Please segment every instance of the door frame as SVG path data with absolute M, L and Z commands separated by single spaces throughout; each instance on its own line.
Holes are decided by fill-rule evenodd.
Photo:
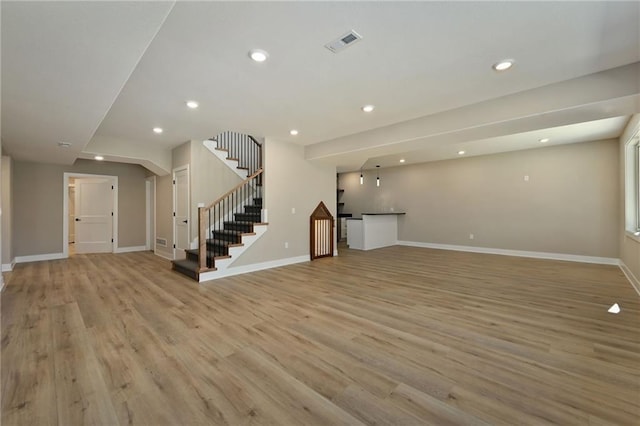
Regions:
M 156 176 L 152 176 L 145 179 L 145 188 L 146 194 L 145 198 L 146 210 L 146 242 L 145 246 L 146 250 L 156 251 L 155 243 L 157 226 L 156 225 Z
M 113 238 L 112 249 L 112 253 L 116 251 L 118 247 L 118 177 L 109 175 L 86 174 L 80 173 L 64 172 L 63 177 L 63 258 L 69 258 L 69 233 L 69 194 L 68 187 L 70 178 L 105 178 L 109 179 L 113 187 L 112 196 L 113 194 L 113 221 L 112 232 Z
M 176 246 L 176 218 L 175 214 L 176 210 L 176 173 L 185 170 L 187 178 L 187 216 L 188 220 L 187 233 L 187 249 L 190 249 L 191 221 L 191 213 L 190 204 L 191 200 L 190 193 L 190 175 L 189 164 L 177 167 L 172 170 L 172 192 L 173 196 L 172 213 L 173 235 L 173 242 L 172 255 L 173 259 L 176 259 L 176 250 L 180 250 Z

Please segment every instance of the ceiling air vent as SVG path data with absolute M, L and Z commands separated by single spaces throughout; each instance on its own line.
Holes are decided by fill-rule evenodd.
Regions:
M 363 38 L 356 31 L 352 30 L 339 38 L 325 45 L 326 48 L 335 53 L 339 52 L 345 48 L 354 44 Z

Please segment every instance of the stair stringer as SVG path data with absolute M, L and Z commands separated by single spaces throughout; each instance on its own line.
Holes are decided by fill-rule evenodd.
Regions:
M 230 266 L 250 247 L 260 238 L 263 236 L 267 229 L 268 224 L 264 223 L 260 224 L 254 224 L 253 229 L 255 235 L 242 235 L 242 245 L 240 246 L 229 247 L 228 251 L 230 258 L 219 259 L 215 261 L 216 271 L 210 271 L 199 273 L 199 281 L 200 283 L 237 274 L 239 273 L 233 269 L 241 269 L 238 267 L 234 268 Z
M 211 152 L 216 156 L 226 165 L 244 180 L 248 178 L 248 170 L 244 169 L 239 169 L 239 160 L 232 160 L 227 158 L 228 152 L 229 151 L 217 149 L 217 141 L 211 140 L 204 140 L 203 145 Z

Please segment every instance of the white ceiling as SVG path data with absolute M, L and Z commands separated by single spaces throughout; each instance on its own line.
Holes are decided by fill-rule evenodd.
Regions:
M 157 164 L 156 171 L 166 169 L 164 152 L 189 139 L 205 139 L 229 129 L 306 145 L 309 158 L 328 162 L 345 171 L 369 164 L 396 165 L 398 155 L 422 161 L 456 157 L 461 142 L 472 144 L 476 154 L 495 152 L 513 134 L 512 149 L 526 149 L 530 145 L 516 142 L 522 137 L 531 138 L 548 128 L 566 128 L 554 138 L 554 144 L 593 140 L 593 134 L 619 137 L 627 118 L 606 120 L 640 111 L 640 79 L 590 97 L 590 90 L 568 96 L 572 100 L 559 109 L 556 97 L 579 82 L 581 77 L 640 62 L 640 2 L 185 2 L 2 2 L 2 147 L 18 160 L 70 163 L 79 157 L 103 152 L 118 160 Z M 440 138 L 437 144 L 405 144 L 385 129 L 421 120 L 429 124 L 411 137 L 423 140 L 443 117 L 462 128 L 469 125 L 470 111 L 480 112 L 497 99 L 508 97 L 511 105 L 525 98 L 531 108 L 526 126 L 522 114 L 504 114 L 473 125 L 502 129 L 465 138 Z M 336 55 L 323 46 L 352 28 L 364 39 Z M 490 66 L 501 58 L 515 58 L 516 66 L 506 73 L 495 73 Z M 269 52 L 269 60 L 261 65 L 248 60 L 248 50 L 258 47 Z M 377 105 L 374 112 L 366 115 L 359 108 L 368 102 Z M 185 100 L 198 100 L 200 109 L 187 110 Z M 59 141 L 73 142 L 72 149 L 58 149 Z M 150 131 L 155 125 L 166 129 L 161 136 Z M 301 132 L 294 138 L 287 133 L 294 127 Z M 599 74 L 605 84 L 614 74 Z

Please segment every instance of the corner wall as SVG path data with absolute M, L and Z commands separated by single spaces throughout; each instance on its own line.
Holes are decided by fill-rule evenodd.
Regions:
M 359 216 L 361 212 L 393 210 L 407 212 L 399 220 L 399 240 L 423 243 L 440 244 L 611 258 L 619 258 L 618 230 L 620 222 L 618 141 L 607 140 L 548 147 L 521 151 L 380 169 L 381 187 L 375 187 L 375 171 L 365 171 L 365 185 L 359 185 L 360 172 L 340 174 L 340 185 L 345 191 L 341 200 L 345 202 L 344 211 Z

